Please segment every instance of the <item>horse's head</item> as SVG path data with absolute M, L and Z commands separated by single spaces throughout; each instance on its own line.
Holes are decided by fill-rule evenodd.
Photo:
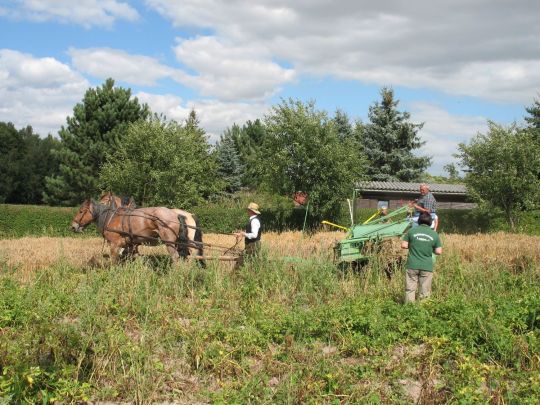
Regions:
M 119 206 L 120 199 L 113 194 L 113 193 L 109 191 L 103 194 L 102 195 L 99 200 L 99 203 L 104 205 L 113 206 Z
M 121 197 L 116 195 L 109 191 L 103 194 L 100 198 L 99 203 L 108 206 L 112 208 L 124 207 L 129 208 L 138 208 L 133 197 Z
M 71 229 L 75 232 L 82 232 L 86 226 L 92 222 L 95 219 L 93 213 L 93 207 L 94 209 L 93 203 L 90 199 L 86 199 L 80 207 L 78 211 L 72 221 L 71 225 Z

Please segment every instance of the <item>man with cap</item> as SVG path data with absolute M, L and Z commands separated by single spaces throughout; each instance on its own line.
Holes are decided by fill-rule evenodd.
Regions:
M 261 226 L 260 213 L 258 204 L 251 202 L 247 207 L 247 212 L 249 216 L 249 221 L 244 231 L 236 233 L 240 236 L 244 236 L 245 243 L 244 258 L 257 256 L 260 252 L 261 246 Z

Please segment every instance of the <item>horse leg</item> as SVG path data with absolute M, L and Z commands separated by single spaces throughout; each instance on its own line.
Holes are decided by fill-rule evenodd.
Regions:
M 178 263 L 180 256 L 177 250 L 177 248 L 175 244 L 168 243 L 167 242 L 166 247 L 171 257 L 174 264 Z
M 121 258 L 121 248 L 125 248 L 126 246 L 126 240 L 123 238 L 119 238 L 118 235 L 114 234 L 112 238 L 109 234 L 108 240 L 110 247 L 110 253 L 111 251 L 110 257 L 113 264 L 118 264 Z
M 124 249 L 122 253 L 122 259 L 124 259 L 128 260 L 134 258 L 137 254 L 138 256 L 138 245 L 134 244 L 127 244 Z
M 197 254 L 202 257 L 204 257 L 204 246 L 202 238 L 202 231 L 199 225 L 199 222 L 196 216 L 193 216 L 193 217 L 195 224 L 195 231 L 193 237 L 194 244 L 197 246 Z M 198 262 L 199 264 L 202 268 L 206 268 L 206 263 L 204 259 L 200 259 Z
M 116 244 L 111 243 L 110 246 L 110 255 L 111 261 L 113 264 L 117 264 L 119 262 L 120 254 L 120 246 L 119 246 Z

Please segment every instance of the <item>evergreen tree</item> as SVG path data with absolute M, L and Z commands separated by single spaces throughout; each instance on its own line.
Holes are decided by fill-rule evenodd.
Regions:
M 339 109 L 337 109 L 334 116 L 333 120 L 339 139 L 343 141 L 343 140 L 350 139 L 354 136 L 354 131 L 348 116 L 346 113 Z
M 526 110 L 529 115 L 528 117 L 525 117 L 525 121 L 528 123 L 530 128 L 540 129 L 540 101 L 535 99 L 533 104 L 531 106 L 527 107 L 526 106 Z
M 525 117 L 525 120 L 528 124 L 528 130 L 536 143 L 538 149 L 540 146 L 540 101 L 535 99 L 533 105 L 526 107 L 526 111 L 530 115 Z M 540 178 L 540 171 L 538 174 L 538 178 Z
M 20 174 L 23 162 L 24 154 L 24 142 L 21 135 L 17 130 L 12 123 L 2 123 L 0 125 L 0 156 L 3 156 L 0 160 L 0 203 L 8 203 L 13 201 L 12 197 L 18 187 L 20 180 Z
M 254 121 L 248 121 L 241 128 L 235 124 L 230 130 L 236 149 L 239 154 L 240 164 L 243 168 L 242 183 L 242 187 L 247 187 L 252 189 L 258 187 L 261 183 L 260 175 L 257 170 L 258 163 L 261 159 L 265 159 L 262 149 L 266 131 L 264 124 L 258 118 Z
M 51 152 L 60 143 L 50 135 L 43 139 L 34 133 L 31 126 L 18 130 L 10 123 L 0 123 L 0 154 L 2 158 L 0 162 L 0 202 L 16 204 L 42 204 L 42 194 L 44 190 L 45 177 L 55 173 L 57 166 Z
M 367 173 L 369 178 L 376 181 L 416 181 L 430 164 L 431 158 L 426 156 L 415 156 L 412 152 L 424 144 L 418 136 L 418 132 L 424 125 L 409 123 L 410 113 L 397 111 L 398 100 L 394 99 L 393 89 L 383 88 L 381 92 L 382 100 L 369 108 L 369 119 L 370 123 L 364 126 L 362 142 L 362 147 L 367 157 L 369 163 Z
M 233 131 L 229 129 L 225 130 L 216 146 L 216 157 L 219 169 L 218 170 L 221 176 L 224 180 L 226 184 L 225 188 L 228 193 L 233 193 L 239 190 L 242 186 L 242 178 L 244 174 L 244 169 L 240 162 L 240 158 L 233 137 Z
M 137 98 L 131 98 L 131 90 L 114 87 L 114 79 L 108 79 L 101 87 L 88 89 L 82 101 L 74 107 L 73 116 L 67 118 L 67 127 L 62 127 L 59 133 L 61 140 L 61 147 L 54 153 L 60 165 L 58 175 L 47 177 L 44 199 L 48 204 L 75 205 L 88 196 L 99 193 L 98 173 L 107 153 L 112 153 L 119 146 L 129 124 L 148 117 L 150 112 L 146 105 L 140 105 Z

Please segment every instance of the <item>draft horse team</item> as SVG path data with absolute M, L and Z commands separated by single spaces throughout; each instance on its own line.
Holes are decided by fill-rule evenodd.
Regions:
M 204 265 L 202 232 L 194 215 L 183 210 L 160 207 L 136 208 L 135 203 L 132 199 L 125 201 L 109 192 L 102 196 L 99 202 L 89 199 L 83 202 L 72 221 L 71 227 L 74 232 L 82 232 L 87 225 L 94 222 L 102 235 L 110 247 L 111 260 L 116 264 L 122 256 L 131 256 L 137 253 L 138 245 L 151 245 L 164 244 L 174 263 L 178 262 L 179 258 L 195 257 Z

